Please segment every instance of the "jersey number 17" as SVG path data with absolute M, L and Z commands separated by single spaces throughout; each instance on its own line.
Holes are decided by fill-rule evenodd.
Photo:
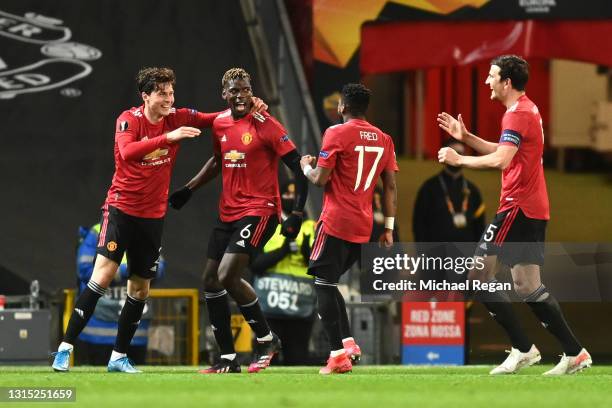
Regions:
M 359 153 L 358 160 L 358 165 L 356 178 L 355 183 L 354 192 L 358 189 L 360 185 L 363 172 L 364 162 L 364 157 L 365 153 L 376 153 L 376 157 L 366 179 L 363 189 L 364 191 L 369 188 L 376 173 L 376 170 L 380 160 L 384 152 L 384 147 L 368 146 L 356 146 L 354 150 Z

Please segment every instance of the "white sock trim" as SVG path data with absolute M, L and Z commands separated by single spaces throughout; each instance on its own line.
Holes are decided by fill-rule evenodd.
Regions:
M 106 289 L 94 281 L 92 280 L 90 280 L 87 285 L 87 287 L 93 291 L 101 296 L 103 296 L 105 295 Z
M 330 354 L 332 358 L 333 357 L 336 357 L 340 355 L 345 354 L 345 350 L 343 347 L 342 349 L 336 350 L 332 350 Z
M 120 353 L 113 350 L 110 359 L 110 361 L 115 361 L 120 359 L 121 358 L 127 357 L 127 354 L 125 353 Z
M 336 287 L 339 285 L 336 283 L 330 283 L 324 280 L 315 279 L 314 285 L 329 286 Z
M 256 297 L 253 301 L 243 305 L 238 305 L 241 307 L 249 307 L 254 305 L 258 302 L 258 298 Z
M 271 331 L 269 334 L 263 337 L 257 339 L 258 342 L 264 342 L 271 341 L 273 338 Z
M 348 337 L 343 339 L 342 340 L 343 343 L 350 342 L 354 342 L 354 338 L 352 337 Z
M 72 344 L 65 342 L 61 342 L 59 346 L 58 347 L 58 351 L 63 351 L 68 350 L 72 351 L 74 347 L 73 346 Z
M 221 297 L 227 294 L 227 291 L 225 290 L 221 290 L 223 291 L 212 293 L 214 292 L 204 292 L 205 298 L 207 299 L 211 299 Z
M 233 354 L 224 354 L 220 356 L 222 359 L 226 359 L 232 361 L 235 359 L 237 354 L 235 353 L 231 353 Z

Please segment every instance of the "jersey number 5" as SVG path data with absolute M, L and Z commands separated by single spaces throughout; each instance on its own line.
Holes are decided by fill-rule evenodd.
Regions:
M 356 191 L 360 185 L 363 172 L 364 162 L 364 154 L 369 152 L 376 153 L 376 157 L 364 184 L 363 191 L 367 190 L 370 186 L 374 177 L 379 162 L 384 152 L 384 147 L 366 146 L 356 146 L 354 150 L 359 153 L 358 161 L 358 165 L 354 191 Z

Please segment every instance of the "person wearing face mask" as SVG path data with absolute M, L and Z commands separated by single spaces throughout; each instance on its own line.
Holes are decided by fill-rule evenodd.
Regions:
M 485 207 L 479 190 L 473 183 L 466 179 L 460 167 L 451 166 L 447 164 L 440 172 L 423 183 L 418 192 L 414 208 L 413 219 L 413 232 L 415 242 L 478 242 L 485 226 Z M 465 153 L 463 144 L 451 138 L 444 144 L 461 154 Z
M 479 190 L 473 183 L 466 179 L 460 167 L 445 165 L 439 173 L 425 181 L 419 189 L 415 203 L 413 217 L 413 232 L 417 253 L 440 259 L 461 257 L 466 256 L 459 247 L 451 244 L 443 245 L 433 245 L 428 243 L 442 242 L 451 243 L 460 242 L 473 243 L 478 242 L 485 226 L 485 207 Z M 422 275 L 420 279 L 462 283 L 467 275 L 434 267 L 425 271 L 421 271 Z M 453 300 L 458 294 L 451 292 L 439 292 L 426 295 L 433 300 Z M 444 145 L 455 150 L 460 153 L 464 152 L 464 145 L 453 139 L 449 139 Z
M 279 336 L 282 346 L 282 365 L 307 365 L 311 363 L 308 347 L 313 325 L 316 301 L 313 278 L 306 273 L 315 234 L 315 221 L 305 217 L 297 237 L 289 238 L 281 234 L 281 225 L 277 226 L 275 233 L 265 245 L 262 252 L 253 260 L 250 269 L 254 276 L 254 287 L 261 304 L 262 311 L 272 331 Z M 294 181 L 290 181 L 281 186 L 282 219 L 286 219 L 295 207 L 296 190 Z

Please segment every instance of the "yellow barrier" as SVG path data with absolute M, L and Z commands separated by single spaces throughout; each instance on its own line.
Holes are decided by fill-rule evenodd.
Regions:
M 185 363 L 196 367 L 199 363 L 199 315 L 198 290 L 187 288 L 185 289 L 151 289 L 149 297 L 153 299 L 170 299 L 183 298 L 188 300 L 188 309 L 186 318 L 187 322 L 187 336 L 186 340 L 187 346 L 187 357 Z M 76 289 L 64 289 L 65 301 L 63 316 L 63 331 L 65 332 L 75 303 L 76 293 Z M 172 319 L 173 316 L 162 316 L 163 319 Z M 71 355 L 71 366 L 75 363 Z M 155 314 L 153 320 L 156 319 Z

